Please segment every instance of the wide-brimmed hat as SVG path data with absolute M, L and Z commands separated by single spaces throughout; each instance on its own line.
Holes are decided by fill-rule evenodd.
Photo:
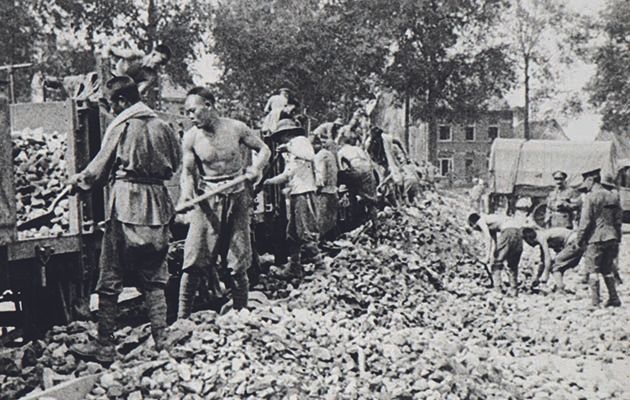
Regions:
M 271 134 L 274 136 L 305 136 L 305 130 L 300 126 L 292 119 L 285 118 L 287 119 L 282 119 L 278 122 L 276 126 L 276 130 Z
M 298 136 L 291 139 L 286 145 L 287 151 L 297 158 L 309 161 L 313 161 L 315 157 L 315 153 L 310 141 L 306 137 L 302 136 Z
M 605 173 L 601 178 L 601 182 L 600 180 L 601 185 L 606 186 L 604 187 L 614 188 L 617 186 L 615 181 L 612 175 L 608 173 Z

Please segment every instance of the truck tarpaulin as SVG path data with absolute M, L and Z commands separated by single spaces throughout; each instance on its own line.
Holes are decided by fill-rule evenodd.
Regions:
M 568 176 L 567 182 L 573 186 L 577 185 L 582 181 L 581 173 L 601 167 L 602 174 L 609 173 L 615 175 L 617 169 L 612 141 L 581 142 L 544 140 L 502 139 L 496 139 L 493 144 L 491 152 L 490 169 L 492 190 L 494 193 L 507 194 L 513 193 L 515 187 L 519 186 L 536 187 L 554 187 L 552 173 L 557 170 L 565 171 Z

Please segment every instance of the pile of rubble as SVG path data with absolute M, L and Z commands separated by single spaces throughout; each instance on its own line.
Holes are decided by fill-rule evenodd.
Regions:
M 329 257 L 299 284 L 280 284 L 270 276 L 262 277 L 262 291 L 251 292 L 250 309 L 219 315 L 212 311 L 202 311 L 167 328 L 171 351 L 155 353 L 147 325 L 116 332 L 121 358 L 101 374 L 87 399 L 229 399 L 300 398 L 499 399 L 621 399 L 627 391 L 623 380 L 615 380 L 615 371 L 623 373 L 630 351 L 627 345 L 629 316 L 621 310 L 587 311 L 580 297 L 562 297 L 553 293 L 525 294 L 516 299 L 498 297 L 486 285 L 487 276 L 475 259 L 481 248 L 477 235 L 471 235 L 462 224 L 465 219 L 455 200 L 430 195 L 423 209 L 387 209 L 381 212 L 376 239 L 358 229 L 335 243 L 338 254 Z M 98 365 L 75 360 L 66 350 L 71 344 L 88 340 L 89 323 L 76 323 L 54 329 L 45 340 L 20 349 L 22 364 L 13 366 L 13 377 L 0 375 L 0 398 L 22 384 L 22 393 L 67 377 L 84 376 L 101 370 Z M 528 250 L 522 270 L 533 270 L 534 253 Z M 275 293 L 265 292 L 272 280 Z
M 63 189 L 67 179 L 66 150 L 66 142 L 67 134 L 56 132 L 46 132 L 40 128 L 35 130 L 27 129 L 12 133 L 15 190 L 16 194 L 16 210 L 18 224 L 43 214 L 51 204 L 53 200 Z M 60 235 L 69 228 L 69 203 L 67 199 L 62 199 L 54 210 L 55 216 L 49 224 L 38 228 L 34 228 L 19 233 L 20 238 L 55 236 Z

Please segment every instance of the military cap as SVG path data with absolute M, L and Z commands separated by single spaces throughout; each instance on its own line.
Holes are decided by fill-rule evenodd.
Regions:
M 582 174 L 583 179 L 586 179 L 590 177 L 596 177 L 600 175 L 601 168 L 597 168 L 583 173 Z
M 558 170 L 554 172 L 553 171 L 552 175 L 554 179 L 566 179 L 568 175 L 563 171 Z
M 108 92 L 110 96 L 112 96 L 119 92 L 133 88 L 137 89 L 137 85 L 135 81 L 130 77 L 126 75 L 122 75 L 120 76 L 116 76 L 107 81 L 106 86 Z

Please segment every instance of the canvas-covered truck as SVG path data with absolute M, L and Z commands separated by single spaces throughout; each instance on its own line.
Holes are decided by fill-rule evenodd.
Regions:
M 610 174 L 617 179 L 625 215 L 630 213 L 630 179 L 625 179 L 627 169 L 618 160 L 613 142 L 609 141 L 582 142 L 546 140 L 496 139 L 492 145 L 489 170 L 490 213 L 500 209 L 512 214 L 517 200 L 528 197 L 531 201 L 531 210 L 537 223 L 543 224 L 546 207 L 546 197 L 554 188 L 552 173 L 558 169 L 568 174 L 567 184 L 576 187 L 582 182 L 581 173 L 600 167 L 602 174 Z

